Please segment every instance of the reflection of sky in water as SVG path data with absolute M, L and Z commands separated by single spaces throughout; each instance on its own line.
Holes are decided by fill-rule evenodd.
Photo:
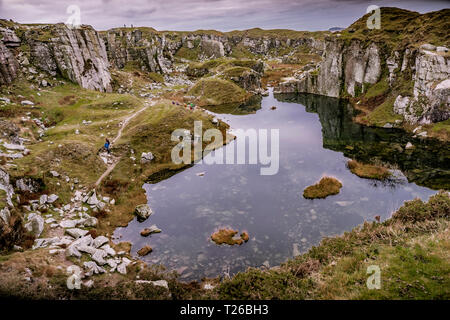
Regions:
M 171 269 L 182 271 L 182 279 L 198 279 L 204 276 L 212 277 L 223 273 L 227 268 L 233 273 L 244 270 L 249 266 L 276 265 L 293 256 L 294 248 L 302 252 L 317 244 L 325 236 L 340 234 L 367 220 L 372 220 L 376 214 L 385 219 L 406 200 L 418 197 L 426 200 L 434 191 L 403 181 L 394 188 L 374 184 L 371 180 L 362 179 L 350 173 L 346 166 L 347 159 L 339 152 L 323 149 L 321 127 L 318 115 L 314 113 L 307 113 L 301 104 L 280 102 L 271 96 L 263 99 L 262 108 L 254 114 L 237 116 L 225 114 L 217 115 L 236 129 L 265 129 L 276 128 L 280 130 L 280 168 L 278 174 L 271 176 L 260 176 L 260 165 L 214 165 L 198 164 L 159 183 L 145 186 L 150 205 L 155 213 L 142 224 L 134 220 L 125 228 L 118 229 L 115 234 L 122 241 L 131 241 L 133 254 L 148 242 L 153 248 L 153 253 L 143 258 L 150 263 L 160 263 Z M 343 187 L 338 195 L 319 200 L 307 200 L 302 197 L 303 189 L 319 180 L 322 175 L 331 175 L 343 182 Z M 250 233 L 250 241 L 240 246 L 217 246 L 209 240 L 211 233 L 217 228 L 225 226 Z M 140 230 L 155 223 L 164 232 L 145 238 L 140 236 Z M 198 172 L 206 172 L 203 177 L 197 176 Z M 272 105 L 278 106 L 276 110 L 269 110 Z M 234 141 L 228 147 L 234 146 Z

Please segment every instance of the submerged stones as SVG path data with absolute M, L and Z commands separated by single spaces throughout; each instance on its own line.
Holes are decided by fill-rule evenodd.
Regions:
M 247 232 L 243 232 L 239 235 L 241 236 L 236 236 L 238 233 L 238 231 L 232 229 L 224 228 L 215 232 L 211 235 L 211 239 L 218 245 L 224 244 L 233 245 L 241 245 L 249 240 L 249 236 Z
M 148 245 L 147 245 L 143 247 L 137 252 L 139 256 L 145 256 L 152 252 L 153 249 Z
M 160 229 L 155 225 L 153 225 L 148 228 L 143 229 L 140 234 L 140 235 L 145 237 L 148 236 L 153 233 L 161 233 L 161 229 Z
M 153 213 L 151 208 L 150 208 L 148 204 L 143 204 L 136 206 L 134 213 L 137 217 L 140 222 L 144 221 Z
M 324 198 L 330 195 L 334 195 L 339 193 L 339 192 L 342 187 L 342 183 L 335 178 L 331 177 L 323 177 L 319 182 L 313 185 L 306 188 L 303 193 L 303 197 L 307 199 Z

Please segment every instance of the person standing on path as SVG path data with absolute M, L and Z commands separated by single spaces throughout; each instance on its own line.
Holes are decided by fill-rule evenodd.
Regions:
M 108 138 L 105 139 L 106 141 L 104 145 L 105 148 L 108 154 L 110 154 L 110 142 Z

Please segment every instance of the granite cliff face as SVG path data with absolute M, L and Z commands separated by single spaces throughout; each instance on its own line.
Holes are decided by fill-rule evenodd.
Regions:
M 412 94 L 408 95 L 398 95 L 394 104 L 394 111 L 398 114 L 403 115 L 406 120 L 411 123 L 416 123 L 427 124 L 447 120 L 450 116 L 450 56 L 446 47 L 437 47 L 427 44 L 422 46 L 416 54 L 415 61 L 413 68 L 415 71 L 412 78 L 414 85 Z
M 283 93 L 294 92 L 312 93 L 324 95 L 332 97 L 340 97 L 345 93 L 352 96 L 361 91 L 364 84 L 374 84 L 380 79 L 381 73 L 381 61 L 378 45 L 372 44 L 367 47 L 361 41 L 353 41 L 348 45 L 338 39 L 331 38 L 325 41 L 324 50 L 321 61 L 315 68 L 299 74 L 294 78 L 288 79 L 284 82 L 280 84 L 278 91 Z
M 5 28 L 0 28 L 0 38 L 1 36 L 0 45 L 0 85 L 4 84 L 8 84 L 12 82 L 17 76 L 19 66 L 17 61 L 11 49 L 16 47 L 20 44 L 20 40 L 13 31 Z
M 407 122 L 427 124 L 447 120 L 450 116 L 450 56 L 446 47 L 437 47 L 426 44 L 419 49 L 407 49 L 390 52 L 381 50 L 379 45 L 375 43 L 366 43 L 359 41 L 353 41 L 349 44 L 338 39 L 328 39 L 325 44 L 325 48 L 322 60 L 315 68 L 302 72 L 293 77 L 285 79 L 275 91 L 285 93 L 297 92 L 302 93 L 311 93 L 334 97 L 343 97 L 347 96 L 356 97 L 366 92 L 368 87 L 380 81 L 384 72 L 391 88 L 401 87 L 403 82 L 412 82 L 412 89 L 405 94 L 396 96 L 393 109 L 395 113 L 402 115 Z
M 43 72 L 53 77 L 57 75 L 79 84 L 84 88 L 102 91 L 111 91 L 111 76 L 108 69 L 109 65 L 104 44 L 95 30 L 86 26 L 76 29 L 72 29 L 63 24 L 32 26 L 24 26 L 0 29 L 3 36 L 0 46 L 1 75 L 0 80 L 1 85 L 11 83 L 18 75 L 19 70 L 31 80 L 44 77 L 36 74 Z

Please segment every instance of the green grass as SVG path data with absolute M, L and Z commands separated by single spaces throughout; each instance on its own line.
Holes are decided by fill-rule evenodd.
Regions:
M 383 79 L 371 86 L 369 88 L 365 94 L 364 96 L 366 99 L 370 99 L 384 94 L 388 92 L 389 90 L 389 84 L 387 79 Z
M 446 131 L 448 135 L 449 133 L 450 135 L 450 119 L 447 119 L 447 120 L 435 123 L 432 127 L 432 131 L 435 132 Z
M 198 81 L 191 89 L 188 93 L 188 95 L 192 95 L 198 97 L 200 103 L 204 105 L 218 105 L 230 103 L 241 102 L 245 101 L 249 96 L 246 91 L 235 84 L 229 81 L 221 79 L 213 78 L 206 78 Z
M 250 68 L 242 67 L 232 67 L 230 68 L 229 68 L 224 71 L 223 70 L 223 75 L 228 78 L 234 77 L 238 77 L 242 76 L 245 72 L 248 72 L 252 70 Z
M 395 99 L 394 97 L 390 97 L 382 104 L 377 107 L 371 113 L 367 115 L 367 120 L 370 125 L 379 126 L 383 126 L 387 123 L 393 123 L 397 120 L 401 120 L 403 119 L 401 115 L 395 114 L 393 110 L 393 106 Z
M 450 29 L 450 9 L 445 9 L 437 11 L 421 14 L 417 12 L 396 8 L 388 7 L 381 7 L 381 29 L 367 29 L 367 20 L 373 13 L 366 14 L 351 25 L 346 29 L 341 32 L 341 39 L 350 41 L 354 39 L 361 40 L 367 40 L 375 42 L 395 48 L 400 48 L 409 45 L 418 46 L 423 43 L 428 43 L 447 46 L 450 44 L 450 36 L 447 31 Z

